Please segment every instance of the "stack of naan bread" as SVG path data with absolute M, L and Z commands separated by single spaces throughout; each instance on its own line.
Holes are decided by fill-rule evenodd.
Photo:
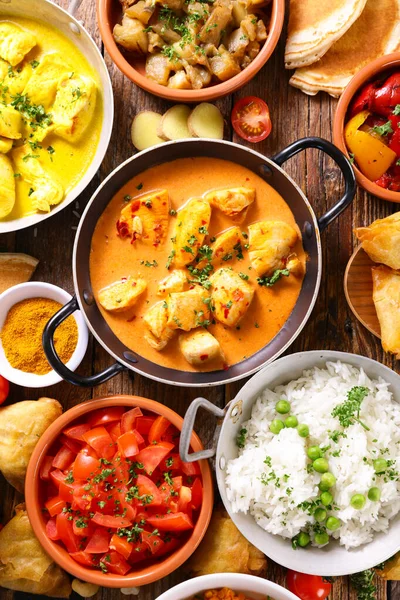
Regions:
M 400 50 L 400 0 L 290 0 L 290 11 L 288 33 L 285 55 L 285 66 L 289 69 L 297 69 L 290 80 L 290 84 L 313 96 L 319 91 L 325 91 L 333 96 L 338 97 L 355 74 L 368 63 L 381 56 Z

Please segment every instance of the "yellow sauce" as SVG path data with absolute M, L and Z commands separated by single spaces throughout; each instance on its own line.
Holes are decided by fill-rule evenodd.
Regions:
M 4 17 L 1 21 L 9 21 L 34 34 L 37 40 L 37 44 L 26 56 L 20 65 L 34 60 L 39 61 L 46 54 L 53 52 L 61 53 L 67 64 L 71 66 L 71 72 L 89 76 L 94 80 L 97 86 L 97 98 L 94 116 L 82 138 L 78 143 L 72 143 L 51 134 L 46 137 L 41 144 L 44 148 L 35 150 L 33 154 L 40 154 L 39 160 L 45 170 L 64 187 L 64 197 L 77 185 L 89 167 L 95 155 L 101 132 L 103 110 L 99 76 L 76 46 L 56 28 L 44 22 L 9 15 Z M 30 185 L 23 181 L 20 177 L 16 177 L 16 200 L 15 205 L 11 213 L 3 219 L 4 221 L 16 219 L 37 213 L 32 208 L 29 193 Z M 54 148 L 54 153 L 50 154 L 46 149 L 50 146 Z
M 244 186 L 256 188 L 256 198 L 240 227 L 244 232 L 252 222 L 263 220 L 282 220 L 298 229 L 293 214 L 284 200 L 272 187 L 251 171 L 234 163 L 220 159 L 197 157 L 178 160 L 150 168 L 127 183 L 110 202 L 97 223 L 92 240 L 90 263 L 90 272 L 93 291 L 97 300 L 99 290 L 129 275 L 143 277 L 148 282 L 147 290 L 141 295 L 133 308 L 125 312 L 117 314 L 108 312 L 98 304 L 99 308 L 108 324 L 117 337 L 130 349 L 154 362 L 170 368 L 188 371 L 208 371 L 217 368 L 209 365 L 196 369 L 187 362 L 180 351 L 178 342 L 179 331 L 162 351 L 155 350 L 144 339 L 145 327 L 143 317 L 149 307 L 162 299 L 156 294 L 159 281 L 171 272 L 166 269 L 176 217 L 170 216 L 166 242 L 155 248 L 139 242 L 131 244 L 130 239 L 117 237 L 116 223 L 124 206 L 124 196 L 129 195 L 133 197 L 159 189 L 168 189 L 171 208 L 177 210 L 191 197 L 200 196 L 213 189 Z M 229 328 L 220 323 L 209 326 L 209 330 L 219 341 L 225 356 L 227 365 L 233 365 L 252 355 L 266 345 L 281 329 L 291 313 L 299 295 L 303 277 L 285 276 L 271 288 L 262 287 L 257 284 L 257 275 L 251 267 L 247 251 L 243 251 L 244 259 L 226 263 L 237 272 L 242 272 L 249 275 L 249 282 L 256 291 L 252 303 L 238 327 Z M 215 236 L 233 225 L 239 224 L 213 207 L 209 229 L 210 237 Z M 304 265 L 306 259 L 300 238 L 293 250 Z M 145 267 L 144 262 L 156 260 L 157 267 Z M 204 243 L 210 243 L 207 236 Z

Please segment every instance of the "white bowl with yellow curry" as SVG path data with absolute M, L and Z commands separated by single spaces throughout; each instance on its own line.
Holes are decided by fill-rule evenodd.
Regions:
M 0 233 L 14 231 L 37 223 L 61 210 L 75 199 L 86 187 L 98 169 L 108 145 L 113 121 L 113 100 L 112 89 L 107 69 L 99 51 L 87 32 L 71 15 L 47 0 L 42 0 L 32 3 L 27 0 L 12 0 L 6 4 L 0 4 Z

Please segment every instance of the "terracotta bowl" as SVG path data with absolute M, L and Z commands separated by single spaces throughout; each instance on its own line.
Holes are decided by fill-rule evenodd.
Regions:
M 251 64 L 240 73 L 227 81 L 199 90 L 175 90 L 158 84 L 148 79 L 145 75 L 145 60 L 132 58 L 127 54 L 123 54 L 115 42 L 112 34 L 114 25 L 121 22 L 122 14 L 119 0 L 96 0 L 98 22 L 101 35 L 105 46 L 116 66 L 133 82 L 143 89 L 159 97 L 176 102 L 199 102 L 213 100 L 232 93 L 249 82 L 269 59 L 277 44 L 283 27 L 285 8 L 285 0 L 271 0 L 271 22 L 269 35 L 260 52 Z
M 334 120 L 333 133 L 333 140 L 336 146 L 340 148 L 348 157 L 349 153 L 345 143 L 344 132 L 347 112 L 354 96 L 364 84 L 370 80 L 377 79 L 381 73 L 388 72 L 396 68 L 400 70 L 400 51 L 395 53 L 378 58 L 367 65 L 356 74 L 351 80 L 339 100 Z M 385 189 L 377 185 L 360 172 L 358 168 L 354 166 L 355 173 L 358 184 L 371 194 L 388 201 L 400 203 L 400 192 L 396 192 Z
M 94 410 L 114 406 L 138 407 L 168 418 L 172 424 L 180 430 L 182 430 L 183 418 L 167 407 L 155 401 L 137 396 L 121 395 L 86 402 L 78 405 L 67 411 L 56 420 L 46 431 L 40 439 L 33 453 L 28 466 L 25 488 L 26 505 L 29 518 L 35 533 L 44 549 L 54 561 L 66 571 L 81 580 L 105 587 L 116 588 L 125 588 L 145 585 L 163 578 L 176 569 L 189 558 L 201 541 L 206 531 L 211 517 L 213 505 L 213 484 L 210 466 L 207 461 L 200 461 L 201 473 L 203 481 L 203 502 L 198 519 L 191 535 L 183 546 L 156 564 L 143 568 L 138 567 L 136 571 L 124 576 L 101 572 L 82 566 L 73 560 L 65 549 L 47 537 L 45 529 L 45 523 L 40 504 L 40 481 L 39 474 L 42 462 L 48 451 L 62 430 L 73 421 Z M 193 450 L 197 451 L 203 448 L 198 435 L 192 434 L 191 445 Z

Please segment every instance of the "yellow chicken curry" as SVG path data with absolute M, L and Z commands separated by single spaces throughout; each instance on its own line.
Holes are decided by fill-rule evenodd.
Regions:
M 98 221 L 92 240 L 90 263 L 91 282 L 98 306 L 113 332 L 130 349 L 158 364 L 180 370 L 204 371 L 219 370 L 239 362 L 261 349 L 278 333 L 291 313 L 299 294 L 305 270 L 305 256 L 298 227 L 289 206 L 274 189 L 250 170 L 228 161 L 212 158 L 197 157 L 177 160 L 150 168 L 127 183 L 113 198 Z
M 52 207 L 60 203 L 68 192 L 78 183 L 88 168 L 95 154 L 101 130 L 102 109 L 98 91 L 98 76 L 77 48 L 60 32 L 51 26 L 42 22 L 10 16 L 0 21 L 0 219 L 15 219 L 40 211 L 49 212 Z

